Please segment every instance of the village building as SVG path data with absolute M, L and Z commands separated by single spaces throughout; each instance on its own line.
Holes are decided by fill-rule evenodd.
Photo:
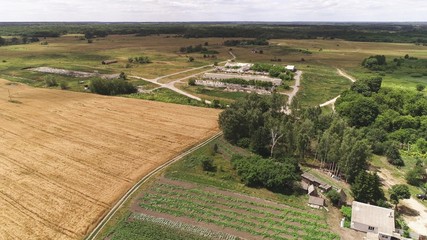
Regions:
M 287 68 L 285 69 L 293 72 L 296 72 L 297 70 L 295 66 L 293 65 L 288 65 L 284 68 Z
M 318 196 L 317 190 L 314 185 L 310 185 L 307 190 L 307 194 L 310 196 Z
M 313 208 L 315 208 L 319 209 L 325 206 L 325 200 L 323 198 L 315 196 L 310 196 L 309 199 L 308 205 Z
M 355 201 L 353 201 L 352 205 L 351 228 L 360 231 L 372 234 L 373 233 L 378 235 L 377 239 L 382 240 L 390 240 L 394 237 L 395 227 L 395 218 L 393 209 L 384 208 Z
M 107 65 L 119 62 L 116 60 L 105 60 L 103 61 L 102 62 L 103 65 Z

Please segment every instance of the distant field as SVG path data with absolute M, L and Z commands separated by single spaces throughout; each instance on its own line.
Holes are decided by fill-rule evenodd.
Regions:
M 96 39 L 90 44 L 76 36 L 71 35 L 68 35 L 57 38 L 47 38 L 48 45 L 42 45 L 38 43 L 0 47 L 0 70 L 3 74 L 16 75 L 20 76 L 23 72 L 21 68 L 28 67 L 47 66 L 75 70 L 92 71 L 98 71 L 102 73 L 116 73 L 125 72 L 131 75 L 136 75 L 148 78 L 153 78 L 180 71 L 193 67 L 198 67 L 227 59 L 230 57 L 226 48 L 220 47 L 224 39 L 218 38 L 192 39 L 166 37 L 166 35 L 145 37 L 138 37 L 131 35 L 114 35 L 103 38 Z M 207 48 L 219 50 L 218 59 L 205 59 L 201 53 L 183 54 L 179 53 L 179 48 L 192 45 L 203 44 L 206 42 L 211 45 Z M 150 64 L 134 64 L 132 68 L 124 68 L 129 57 L 138 57 L 140 56 L 147 56 L 154 62 Z M 118 63 L 109 65 L 102 65 L 100 61 L 114 59 L 119 61 Z M 188 56 L 194 56 L 195 62 L 188 62 Z
M 0 144 L 2 148 L 0 155 L 1 164 L 0 173 L 2 177 L 0 184 L 0 239 L 82 239 L 122 194 L 144 175 L 189 147 L 218 132 L 217 122 L 218 110 L 208 109 L 121 98 L 107 97 L 90 94 L 35 88 L 0 80 Z M 12 96 L 10 100 L 8 90 Z

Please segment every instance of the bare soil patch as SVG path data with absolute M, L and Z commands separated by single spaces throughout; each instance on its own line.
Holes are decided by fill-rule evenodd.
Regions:
M 142 177 L 160 165 L 196 143 L 213 135 L 218 131 L 217 118 L 219 111 L 215 110 L 155 102 L 46 89 L 37 89 L 22 85 L 7 85 L 8 81 L 0 80 L 0 154 L 0 239 L 81 239 L 120 197 L 127 190 Z M 20 101 L 22 104 L 10 104 L 8 90 L 14 100 Z

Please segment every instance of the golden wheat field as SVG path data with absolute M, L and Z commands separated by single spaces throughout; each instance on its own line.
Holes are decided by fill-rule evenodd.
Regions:
M 0 80 L 0 239 L 81 239 L 100 219 L 106 212 L 135 182 L 158 166 L 177 155 L 185 149 L 215 134 L 218 130 L 217 122 L 218 110 L 114 97 L 109 97 L 65 91 L 35 88 Z

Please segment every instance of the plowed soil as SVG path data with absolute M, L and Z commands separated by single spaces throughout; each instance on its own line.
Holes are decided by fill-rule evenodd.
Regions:
M 81 239 L 119 198 L 136 182 L 143 176 L 189 147 L 218 132 L 217 120 L 218 110 L 114 97 L 109 97 L 65 91 L 33 88 L 23 85 L 14 85 L 0 79 L 0 239 Z M 10 102 L 8 89 L 14 102 Z

